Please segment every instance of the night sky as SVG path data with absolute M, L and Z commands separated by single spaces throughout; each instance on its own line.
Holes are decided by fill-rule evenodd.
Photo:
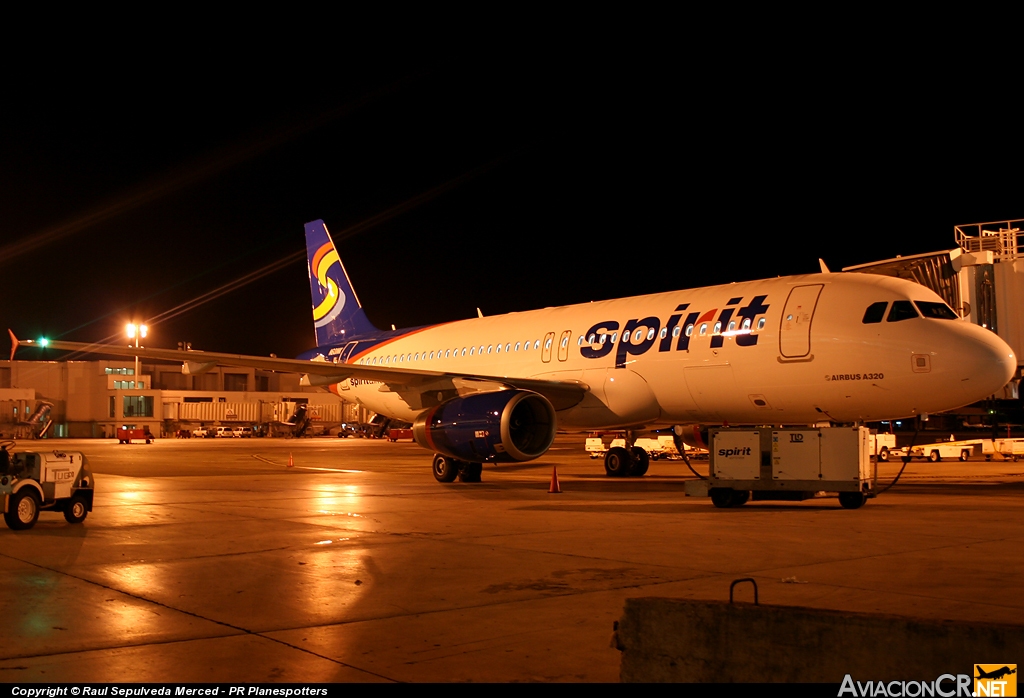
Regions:
M 256 281 L 151 327 L 153 347 L 189 341 L 198 349 L 291 357 L 314 344 L 302 224 L 324 218 L 369 317 L 381 328 L 411 326 L 506 312 L 818 270 L 818 256 L 836 270 L 846 265 L 954 247 L 953 224 L 1022 217 L 1021 133 L 1014 103 L 978 103 L 968 74 L 863 66 L 852 59 L 835 60 L 825 71 L 784 60 L 752 60 L 742 69 L 713 69 L 671 49 L 626 50 L 555 51 L 547 47 L 433 56 L 320 58 L 312 69 L 297 59 L 185 67 L 172 62 L 153 65 L 145 80 L 96 79 L 95 66 L 73 67 L 44 84 L 30 80 L 9 86 L 0 135 L 0 321 L 20 336 L 92 341 L 120 333 L 129 318 L 152 319 L 246 275 L 270 269 Z

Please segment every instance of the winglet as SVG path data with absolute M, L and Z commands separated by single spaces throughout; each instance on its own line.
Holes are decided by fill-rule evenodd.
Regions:
M 820 259 L 819 257 L 819 262 L 821 270 L 821 273 L 831 273 L 826 264 L 821 257 Z
M 16 337 L 10 327 L 8 331 L 11 339 L 11 349 L 10 360 L 13 361 L 15 352 L 19 345 L 19 341 Z

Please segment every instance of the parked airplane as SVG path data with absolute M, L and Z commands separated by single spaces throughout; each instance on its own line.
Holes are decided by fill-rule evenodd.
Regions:
M 192 351 L 144 349 L 50 341 L 49 348 L 183 361 L 185 373 L 197 373 L 217 365 L 300 372 L 304 384 L 321 386 L 381 414 L 413 423 L 416 442 L 435 453 L 432 470 L 437 481 L 478 480 L 483 463 L 526 461 L 542 456 L 550 446 L 557 430 L 625 429 L 631 434 L 655 427 L 674 426 L 688 444 L 699 443 L 702 425 L 877 421 L 949 410 L 990 396 L 1010 381 L 1018 364 L 1009 346 L 994 333 L 962 320 L 932 290 L 903 279 L 854 273 L 822 273 L 754 281 L 470 319 L 402 330 L 380 331 L 368 321 L 322 220 L 305 224 L 316 347 L 295 360 Z M 648 468 L 647 454 L 640 448 L 612 448 L 605 457 L 608 475 L 642 475 Z

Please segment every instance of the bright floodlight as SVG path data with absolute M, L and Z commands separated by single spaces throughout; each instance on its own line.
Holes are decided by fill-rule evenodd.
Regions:
M 136 335 L 137 329 L 136 325 L 133 323 L 128 323 L 126 326 L 126 332 L 128 337 L 134 339 Z
M 148 328 L 147 325 L 141 325 L 139 329 L 141 338 L 145 338 L 146 337 L 148 332 Z

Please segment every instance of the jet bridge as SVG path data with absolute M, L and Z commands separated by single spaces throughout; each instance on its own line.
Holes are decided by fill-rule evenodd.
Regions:
M 953 227 L 957 247 L 949 250 L 895 258 L 843 268 L 843 272 L 874 273 L 912 280 L 934 290 L 964 319 L 995 332 L 1012 347 L 1020 363 L 1024 358 L 1024 219 L 958 225 Z M 1016 375 L 1000 397 L 1017 400 L 1023 364 L 1020 364 Z

